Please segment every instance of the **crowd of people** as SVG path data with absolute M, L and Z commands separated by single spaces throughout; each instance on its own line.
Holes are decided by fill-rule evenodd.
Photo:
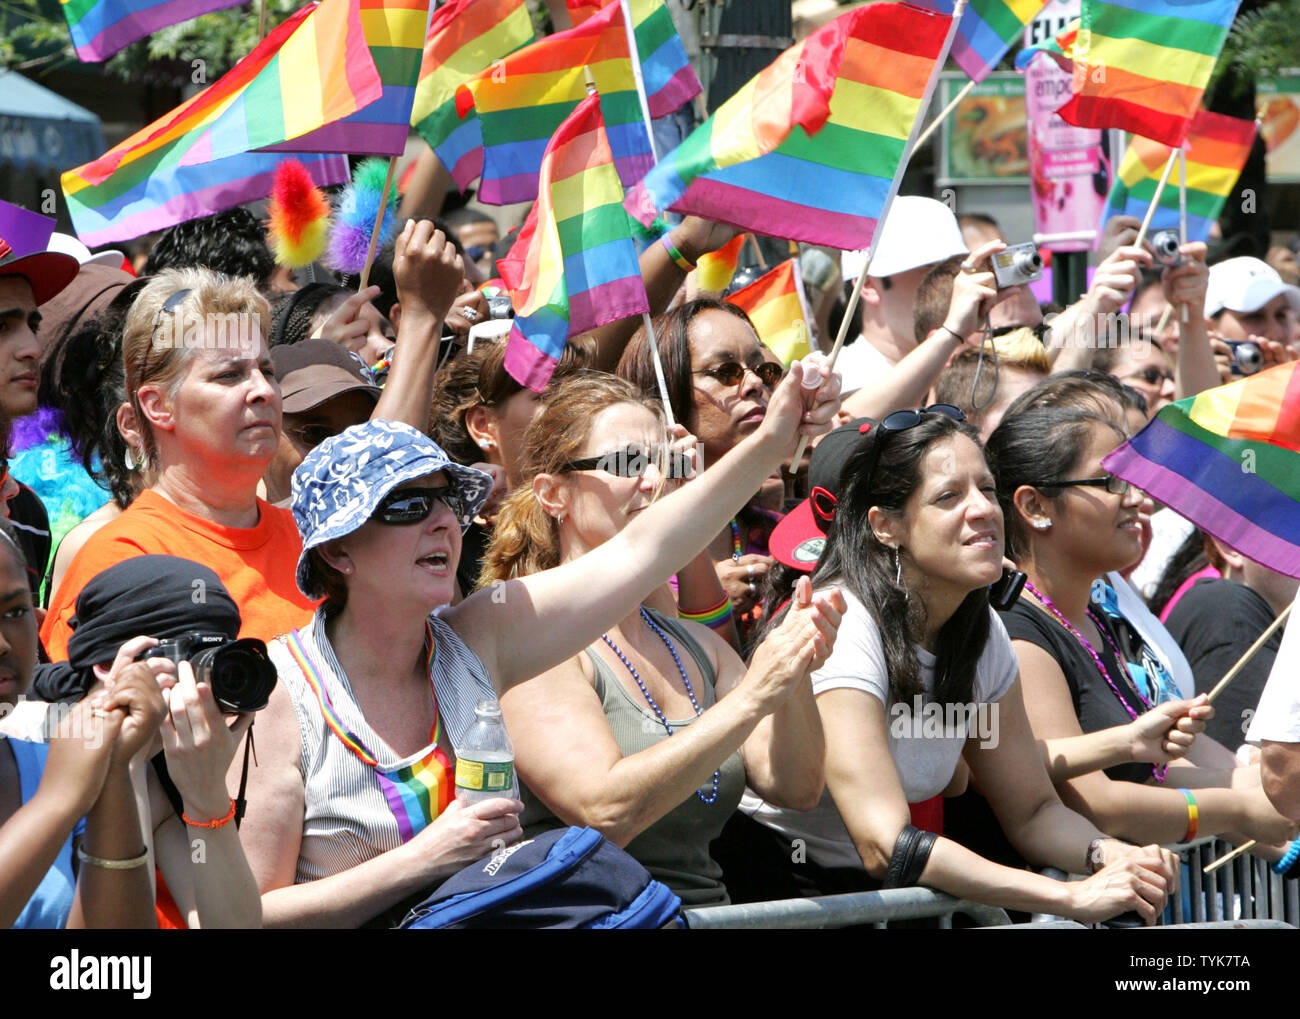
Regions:
M 654 337 L 637 316 L 572 339 L 542 394 L 510 377 L 493 261 L 510 247 L 489 216 L 463 209 L 444 223 L 410 218 L 376 261 L 373 287 L 295 278 L 275 268 L 258 221 L 242 209 L 176 226 L 154 242 L 141 276 L 55 251 L 0 259 L 0 424 L 9 456 L 26 420 L 43 415 L 40 438 L 24 440 L 88 494 L 77 513 L 32 492 L 33 479 L 2 464 L 0 540 L 0 922 L 17 927 L 392 927 L 451 875 L 504 845 L 570 824 L 594 827 L 693 907 L 920 884 L 1005 909 L 1099 922 L 1127 913 L 1154 923 L 1179 882 L 1173 845 L 1216 834 L 1277 862 L 1300 831 L 1300 795 L 1245 738 L 1297 742 L 1255 712 L 1282 638 L 1274 638 L 1215 706 L 1205 694 L 1296 596 L 1297 581 L 1256 563 L 1105 470 L 1101 461 L 1168 403 L 1232 380 L 1250 343 L 1264 368 L 1300 358 L 1300 281 L 1245 255 L 1208 265 L 1205 244 L 1183 244 L 1178 265 L 1160 268 L 1128 218 L 1111 220 L 1088 291 L 1067 308 L 1043 308 L 1026 286 L 998 287 L 990 260 L 1007 245 L 995 221 L 909 195 L 885 219 L 839 363 L 817 353 L 785 365 L 726 294 L 699 292 L 688 266 L 732 238 L 732 229 L 689 216 L 641 255 Z M 456 759 L 483 701 L 497 701 L 515 753 L 516 786 L 471 802 L 456 797 Z M 847 252 L 842 284 L 813 295 L 817 332 L 828 350 L 863 256 Z M 214 662 L 224 653 L 257 681 L 226 690 Z M 1049 866 L 1084 878 L 1064 883 L 1038 873 Z

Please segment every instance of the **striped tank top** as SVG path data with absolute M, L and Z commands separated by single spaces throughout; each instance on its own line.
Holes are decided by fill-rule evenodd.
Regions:
M 303 883 L 343 872 L 401 845 L 425 827 L 454 796 L 452 772 L 456 762 L 437 747 L 437 740 L 408 757 L 399 758 L 365 720 L 327 637 L 323 617 L 318 611 L 308 626 L 278 638 L 269 646 L 270 656 L 293 702 L 302 745 L 300 765 L 305 786 L 305 816 L 295 883 Z M 440 719 L 451 746 L 461 745 L 474 720 L 477 701 L 495 696 L 492 680 L 480 659 L 436 613 L 428 617 L 434 645 L 428 668 Z

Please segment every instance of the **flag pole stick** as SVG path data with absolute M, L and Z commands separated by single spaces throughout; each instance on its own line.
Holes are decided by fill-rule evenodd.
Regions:
M 1141 246 L 1144 240 L 1158 204 L 1180 150 L 1174 149 L 1170 154 L 1164 168 L 1134 244 L 1134 246 Z
M 1231 852 L 1215 860 L 1203 868 L 1202 874 L 1204 875 L 1212 873 L 1236 858 L 1247 852 L 1257 844 L 1257 840 L 1252 839 L 1234 848 Z
M 1180 242 L 1187 243 L 1187 178 L 1186 149 L 1179 148 L 1179 157 L 1180 179 L 1179 184 Z M 1189 322 L 1189 309 L 1185 303 L 1179 303 L 1180 321 L 1185 324 Z
M 260 0 L 259 7 L 259 20 L 258 35 L 259 41 L 265 38 L 267 32 L 268 18 L 268 0 Z
M 1292 605 L 1288 605 L 1240 658 L 1208 694 L 1208 700 L 1211 704 L 1227 686 L 1240 673 L 1253 657 L 1286 621 L 1292 609 Z
M 631 63 L 639 101 L 649 140 L 652 154 L 655 162 L 659 162 L 659 153 L 655 139 L 641 67 L 640 57 L 630 10 L 629 0 L 620 0 L 620 3 Z
M 675 423 L 656 338 L 654 332 L 652 321 L 648 313 L 642 313 L 643 324 L 646 331 L 657 383 L 668 427 L 672 428 Z
M 869 271 L 872 252 L 868 250 L 867 255 L 849 298 L 836 340 L 829 355 L 828 372 L 834 370 L 835 363 L 844 344 L 850 324 L 854 319 L 861 292 Z M 939 73 L 944 65 L 968 0 L 957 0 L 944 44 L 936 60 L 919 109 L 926 109 L 933 96 Z M 920 120 L 920 115 L 914 122 L 885 202 L 877 220 L 875 236 L 879 236 L 880 230 L 888 215 L 904 172 L 916 147 Z M 790 474 L 797 474 L 803 456 L 809 441 L 808 436 L 801 436 L 790 464 Z
M 914 147 L 918 148 L 922 146 L 947 117 L 973 89 L 977 83 L 970 79 L 919 136 Z
M 393 180 L 397 158 L 395 155 L 390 157 L 386 178 L 381 193 L 378 211 L 369 242 L 366 259 L 360 277 L 358 291 L 362 291 L 366 289 L 384 218 L 388 203 L 388 198 Z
M 755 235 L 751 232 L 746 232 L 746 242 L 752 249 L 761 270 L 766 271 L 768 267 L 760 246 Z

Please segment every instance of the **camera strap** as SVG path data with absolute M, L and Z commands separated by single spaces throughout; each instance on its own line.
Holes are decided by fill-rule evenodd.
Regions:
M 179 791 L 170 777 L 166 761 L 165 752 L 161 751 L 150 760 L 161 787 L 178 819 L 184 814 L 183 800 Z M 239 827 L 246 810 L 246 788 L 249 769 L 250 757 L 256 763 L 252 724 L 246 735 L 244 758 L 239 789 L 235 802 L 234 824 Z

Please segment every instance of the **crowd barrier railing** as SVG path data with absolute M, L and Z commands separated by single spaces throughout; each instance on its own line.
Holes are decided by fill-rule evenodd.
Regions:
M 884 928 L 892 921 L 937 918 L 940 928 L 950 928 L 955 912 L 968 916 L 976 926 L 994 926 L 1010 923 L 1005 910 L 959 899 L 928 888 L 915 887 L 877 891 L 688 909 L 683 912 L 689 929 L 821 929 L 870 924 Z

